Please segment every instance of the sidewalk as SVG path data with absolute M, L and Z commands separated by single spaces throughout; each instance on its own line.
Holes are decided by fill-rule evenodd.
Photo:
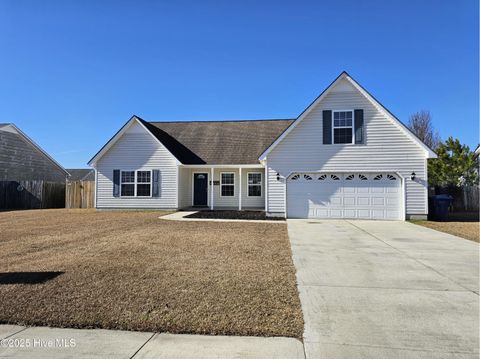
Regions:
M 280 337 L 276 338 L 220 336 L 165 334 L 95 329 L 71 329 L 40 327 L 25 327 L 13 325 L 0 325 L 0 358 L 95 358 L 199 358 L 269 358 L 304 359 L 304 352 L 302 343 L 298 339 Z

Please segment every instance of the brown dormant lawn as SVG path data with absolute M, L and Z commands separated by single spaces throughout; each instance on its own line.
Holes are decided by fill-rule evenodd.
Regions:
M 96 212 L 92 210 L 61 210 L 0 212 L 0 323 L 86 328 L 102 328 L 179 333 L 302 337 L 303 321 L 296 285 L 294 269 L 285 224 L 255 223 L 185 222 L 161 220 L 158 212 Z M 38 274 L 27 272 L 56 272 L 42 282 Z
M 417 221 L 413 223 L 415 223 L 426 227 L 457 236 L 474 241 L 479 242 L 480 240 L 480 222 L 464 222 L 452 221 L 446 222 L 424 221 Z

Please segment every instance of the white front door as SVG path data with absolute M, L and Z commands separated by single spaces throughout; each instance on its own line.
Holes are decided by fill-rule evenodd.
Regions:
M 291 175 L 287 180 L 287 218 L 331 218 L 370 219 L 399 220 L 403 219 L 402 212 L 402 187 L 401 180 L 396 174 L 390 173 L 299 173 Z

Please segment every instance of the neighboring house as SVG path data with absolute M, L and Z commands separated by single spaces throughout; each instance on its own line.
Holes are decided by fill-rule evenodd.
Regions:
M 4 123 L 0 125 L 0 181 L 16 181 L 41 180 L 51 182 L 65 182 L 68 172 L 57 162 L 24 133 L 12 123 Z
M 96 170 L 96 209 L 130 208 L 177 209 L 194 207 L 216 209 L 264 209 L 269 216 L 283 216 L 291 218 L 332 218 L 401 219 L 417 217 L 425 218 L 428 212 L 427 191 L 427 159 L 436 157 L 435 153 L 416 137 L 394 116 L 344 71 L 296 119 L 210 122 L 147 122 L 136 116 L 132 117 L 88 163 Z
M 478 145 L 475 150 L 474 153 L 475 153 L 475 157 L 478 158 L 480 155 L 480 145 Z
M 95 173 L 93 169 L 92 169 L 86 168 L 88 169 L 66 169 L 69 174 L 68 181 L 95 181 Z

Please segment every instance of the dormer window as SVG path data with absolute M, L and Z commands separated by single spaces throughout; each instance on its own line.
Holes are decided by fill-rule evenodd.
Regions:
M 332 135 L 334 144 L 350 144 L 354 143 L 353 130 L 353 111 L 333 111 L 333 133 Z

